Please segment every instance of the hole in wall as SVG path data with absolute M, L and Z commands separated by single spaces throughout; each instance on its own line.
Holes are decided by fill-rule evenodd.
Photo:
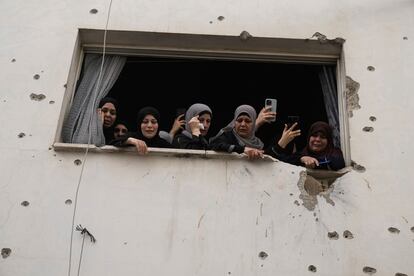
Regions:
M 27 201 L 23 201 L 22 200 L 21 205 L 25 207 L 29 206 L 30 203 Z
M 67 199 L 65 202 L 66 205 L 71 205 L 72 204 L 72 200 L 71 199 Z
M 90 10 L 89 13 L 92 14 L 97 14 L 98 12 L 98 10 L 94 8 Z
M 374 128 L 373 127 L 369 127 L 367 126 L 362 129 L 364 132 L 373 132 L 374 130 Z
M 262 251 L 261 251 L 258 256 L 260 257 L 258 258 L 261 258 L 263 260 L 267 258 L 268 256 L 268 254 L 266 252 Z
M 18 134 L 18 138 L 22 138 L 25 137 L 25 133 L 22 132 Z
M 315 273 L 317 270 L 317 268 L 313 265 L 309 265 L 308 267 L 308 271 Z
M 371 66 L 369 66 L 368 65 L 367 70 L 372 72 L 375 71 L 375 67 Z
M 40 76 L 39 74 L 35 74 L 33 77 L 33 79 L 37 80 L 41 77 Z
M 2 248 L 1 253 L 1 254 L 4 259 L 10 256 L 10 255 L 12 251 L 10 248 Z
M 371 275 L 377 272 L 377 271 L 376 269 L 371 267 L 366 266 L 363 268 L 363 272 L 367 274 Z
M 327 234 L 329 239 L 334 240 L 338 240 L 339 238 L 339 236 L 337 232 L 335 231 L 331 232 L 327 232 L 329 233 Z
M 401 231 L 397 228 L 393 227 L 389 227 L 388 230 L 390 233 L 399 234 L 400 232 Z
M 348 231 L 350 230 L 345 230 L 343 233 L 343 237 L 347 239 L 353 239 L 354 237 L 352 233 L 353 232 Z
M 216 18 L 220 21 L 222 21 L 226 18 L 223 16 L 218 16 L 218 18 Z
M 74 164 L 78 166 L 82 164 L 82 161 L 80 159 L 76 159 L 75 161 L 74 159 Z
M 370 121 L 374 122 L 378 119 L 374 116 L 370 116 L 369 119 Z

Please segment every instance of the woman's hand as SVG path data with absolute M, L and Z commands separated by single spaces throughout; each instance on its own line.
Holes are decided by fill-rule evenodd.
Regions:
M 186 115 L 185 114 L 181 114 L 175 119 L 172 127 L 169 133 L 173 138 L 176 135 L 179 130 L 183 129 L 183 128 L 185 124 L 185 120 L 182 118 Z
M 194 117 L 188 122 L 188 123 L 191 130 L 192 135 L 197 136 L 197 137 L 201 134 L 200 130 L 200 126 L 199 115 L 198 115 Z
M 278 142 L 278 144 L 281 148 L 285 148 L 294 138 L 301 135 L 301 131 L 300 129 L 296 130 L 292 130 L 297 126 L 297 123 L 294 123 L 289 129 L 286 123 L 282 135 Z
M 131 137 L 127 139 L 126 144 L 133 145 L 135 146 L 139 155 L 144 155 L 148 153 L 148 148 L 145 142 L 141 140 L 135 138 L 131 138 Z
M 308 156 L 304 156 L 300 158 L 301 163 L 303 163 L 307 169 L 308 168 L 312 169 L 315 168 L 317 166 L 319 166 L 319 164 L 318 160 L 312 157 Z
M 256 159 L 263 158 L 263 154 L 264 152 L 263 150 L 247 147 L 245 147 L 244 152 L 248 157 L 248 158 L 252 160 Z
M 101 108 L 98 108 L 97 111 L 98 115 L 98 119 L 99 117 L 102 124 L 103 126 L 104 122 L 104 113 L 103 113 Z
M 260 127 L 265 123 L 270 123 L 275 120 L 276 116 L 276 112 L 271 112 L 271 108 L 272 107 L 268 106 L 263 108 L 262 109 L 258 115 L 258 116 L 255 123 L 256 125 L 256 130 Z

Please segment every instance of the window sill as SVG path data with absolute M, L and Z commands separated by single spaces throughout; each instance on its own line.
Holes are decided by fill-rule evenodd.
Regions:
M 247 159 L 248 156 L 235 153 L 225 153 L 213 151 L 181 149 L 165 148 L 148 148 L 148 153 L 146 156 L 182 157 L 188 158 L 191 157 L 211 159 L 230 159 L 234 160 L 243 159 Z M 120 148 L 112 146 L 108 146 L 98 147 L 94 145 L 81 144 L 59 143 L 54 143 L 53 146 L 54 150 L 60 152 L 85 152 L 86 149 L 89 148 L 89 152 L 98 153 L 126 153 L 133 154 L 137 155 L 135 147 L 124 147 Z M 270 156 L 266 155 L 263 159 L 264 161 L 273 162 L 279 161 Z

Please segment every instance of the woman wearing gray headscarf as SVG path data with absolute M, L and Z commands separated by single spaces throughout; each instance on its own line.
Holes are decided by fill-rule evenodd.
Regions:
M 255 127 L 257 115 L 255 109 L 249 105 L 241 105 L 235 110 L 234 119 L 213 138 L 210 141 L 212 149 L 218 151 L 242 153 L 244 153 L 251 159 L 263 158 L 263 150 L 264 144 L 259 138 L 255 136 Z
M 205 137 L 207 134 L 211 123 L 212 113 L 211 109 L 206 105 L 201 103 L 197 103 L 190 106 L 185 115 L 185 120 L 186 122 L 184 130 L 174 138 L 174 144 L 180 148 L 187 149 L 196 149 L 205 150 L 209 149 L 209 144 Z

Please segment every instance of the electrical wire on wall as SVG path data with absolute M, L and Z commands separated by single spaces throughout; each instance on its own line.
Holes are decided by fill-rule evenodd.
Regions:
M 69 276 L 71 275 L 72 251 L 73 245 L 73 236 L 75 231 L 74 226 L 75 228 L 75 222 L 79 192 L 82 181 L 83 175 L 84 170 L 91 142 L 92 133 L 90 131 L 92 123 L 92 115 L 89 119 L 89 130 L 88 143 L 83 158 L 82 165 L 77 185 L 76 190 L 74 201 L 74 206 L 71 227 L 70 248 L 69 252 L 68 275 Z M 105 59 L 106 49 L 106 44 L 107 32 L 110 15 L 112 4 L 112 0 L 110 0 L 109 5 L 104 33 L 103 41 L 103 45 L 102 60 L 98 77 L 97 83 L 94 90 L 93 94 L 93 98 L 95 98 L 98 90 L 100 89 L 102 77 L 102 73 Z M 80 270 L 82 258 L 82 254 L 80 253 L 80 258 L 79 262 L 77 275 L 80 276 Z M 81 248 L 81 253 L 83 252 L 84 237 Z M 92 112 L 96 112 L 94 109 Z

